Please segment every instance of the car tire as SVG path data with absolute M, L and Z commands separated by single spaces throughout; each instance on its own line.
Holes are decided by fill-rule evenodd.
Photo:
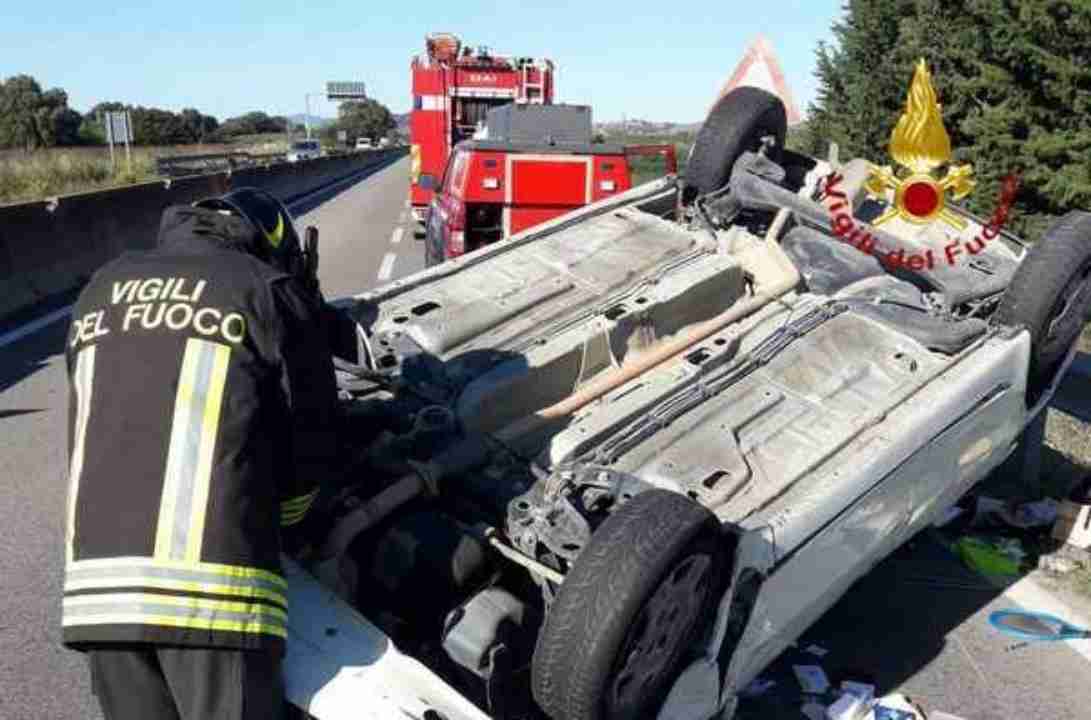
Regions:
M 538 638 L 532 661 L 532 694 L 539 705 L 553 720 L 631 720 L 654 717 L 680 671 L 694 639 L 709 626 L 722 584 L 724 558 L 719 523 L 712 513 L 683 495 L 655 488 L 636 495 L 601 524 L 564 579 Z
M 698 132 L 689 157 L 686 170 L 686 193 L 690 198 L 713 192 L 723 187 L 729 180 L 733 166 L 743 152 L 759 150 L 763 137 L 773 136 L 775 151 L 783 148 L 787 130 L 787 119 L 784 104 L 777 96 L 755 87 L 742 86 L 723 96 L 714 106 Z
M 1078 340 L 1091 309 L 1091 212 L 1070 212 L 1054 223 L 1029 250 L 1004 293 L 994 317 L 997 322 L 1007 325 L 1026 328 L 1031 335 L 1031 355 L 1027 392 L 1027 404 L 1033 406 L 1048 387 L 1073 343 Z

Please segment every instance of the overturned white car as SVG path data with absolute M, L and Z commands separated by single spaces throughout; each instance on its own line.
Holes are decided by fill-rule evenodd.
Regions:
M 699 134 L 685 183 L 662 179 L 361 296 L 350 309 L 358 324 L 359 363 L 338 363 L 346 411 L 361 427 L 354 460 L 359 482 L 332 501 L 334 521 L 317 560 L 307 568 L 289 564 L 291 618 L 286 675 L 289 699 L 320 720 L 375 718 L 601 720 L 730 717 L 741 689 L 873 565 L 930 522 L 1003 461 L 1064 372 L 1091 300 L 1091 215 L 1069 214 L 1028 250 L 1018 239 L 942 200 L 947 188 L 920 168 L 904 181 L 863 161 L 820 161 L 784 150 L 785 114 L 779 99 L 744 87 L 721 99 Z

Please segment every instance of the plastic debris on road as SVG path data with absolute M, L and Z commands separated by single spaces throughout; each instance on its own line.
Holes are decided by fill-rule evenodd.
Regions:
M 1046 498 L 1040 501 L 1024 503 L 1013 508 L 1005 508 L 998 513 L 1001 519 L 1010 526 L 1021 529 L 1051 526 L 1057 518 L 1060 504 L 1052 498 Z
M 817 703 L 811 702 L 804 704 L 801 708 L 802 714 L 810 720 L 826 720 L 826 707 Z
M 866 720 L 926 720 L 926 714 L 905 695 L 897 694 L 891 694 L 884 697 L 875 702 L 871 709 L 871 713 Z
M 805 648 L 804 651 L 819 658 L 823 658 L 828 654 L 828 650 L 818 645 L 812 644 Z
M 862 720 L 867 713 L 869 708 L 869 703 L 856 695 L 849 693 L 843 693 L 840 698 L 826 709 L 826 720 Z
M 855 695 L 861 699 L 866 703 L 874 699 L 875 695 L 875 686 L 870 684 L 846 680 L 842 682 L 840 688 L 843 693 Z
M 765 694 L 776 685 L 776 681 L 760 678 L 756 678 L 750 682 L 747 686 L 740 691 L 740 696 L 750 698 L 758 697 Z
M 820 667 L 816 665 L 792 665 L 793 671 L 798 681 L 803 693 L 819 695 L 826 693 L 830 689 L 830 684 L 824 670 Z
M 1080 567 L 1079 563 L 1071 559 L 1057 555 L 1043 555 L 1039 557 L 1038 566 L 1040 570 L 1057 575 L 1064 575 L 1072 572 Z
M 1026 555 L 1017 539 L 1011 538 L 984 538 L 965 536 L 954 543 L 954 550 L 968 567 L 984 575 L 999 576 L 1016 576 L 1020 574 L 1020 566 Z

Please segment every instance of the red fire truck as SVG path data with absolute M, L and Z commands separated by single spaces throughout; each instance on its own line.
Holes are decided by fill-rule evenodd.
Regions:
M 554 92 L 554 64 L 549 60 L 520 57 L 503 57 L 490 54 L 487 48 L 464 48 L 459 38 L 446 32 L 426 35 L 426 53 L 415 58 L 412 63 L 412 82 L 413 104 L 410 121 L 411 161 L 410 200 L 415 218 L 423 224 L 434 192 L 441 180 L 452 148 L 460 141 L 472 137 L 489 109 L 508 104 L 552 104 Z
M 674 144 L 629 146 L 593 142 L 591 107 L 575 105 L 537 106 L 510 104 L 488 111 L 480 134 L 457 144 L 432 201 L 425 234 L 425 265 L 431 266 L 518 233 L 583 206 L 631 189 L 633 182 L 632 159 L 639 156 L 660 158 L 666 174 L 676 174 L 677 167 Z

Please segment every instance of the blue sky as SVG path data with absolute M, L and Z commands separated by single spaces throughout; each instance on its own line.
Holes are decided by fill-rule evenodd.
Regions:
M 471 46 L 486 45 L 498 53 L 551 57 L 557 64 L 558 101 L 591 104 L 597 122 L 622 118 L 698 122 L 753 36 L 762 32 L 774 46 L 798 105 L 803 109 L 815 94 L 814 49 L 819 39 L 830 39 L 830 23 L 841 15 L 841 0 L 769 0 L 759 3 L 704 0 L 558 3 L 447 1 L 306 3 L 190 0 L 185 3 L 57 0 L 37 5 L 5 2 L 0 10 L 0 77 L 24 72 L 35 76 L 44 87 L 61 87 L 69 93 L 70 104 L 83 112 L 103 99 L 176 109 L 191 105 L 222 119 L 253 109 L 292 115 L 303 111 L 305 92 L 321 92 L 326 80 L 364 80 L 370 94 L 398 113 L 409 110 L 409 63 L 412 55 L 422 51 L 425 32 L 451 30 Z M 320 97 L 312 99 L 312 113 L 334 117 L 336 106 Z

